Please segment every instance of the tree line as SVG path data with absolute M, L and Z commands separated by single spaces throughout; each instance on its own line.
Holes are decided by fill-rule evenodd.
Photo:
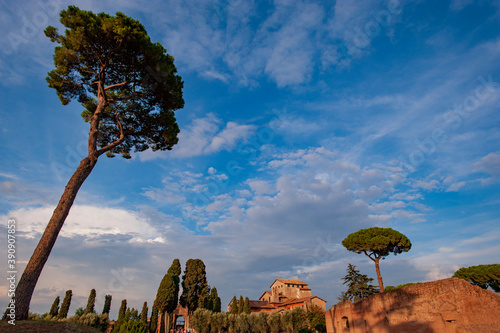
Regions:
M 244 311 L 240 313 L 218 313 L 210 311 L 206 309 L 197 309 L 193 314 L 191 318 L 191 326 L 198 333 L 297 333 L 302 332 L 306 333 L 315 332 L 326 332 L 326 324 L 324 311 L 320 307 L 313 305 L 306 310 L 300 307 L 298 307 L 280 312 L 274 312 L 270 313 L 264 312 L 257 312 L 249 313 Z

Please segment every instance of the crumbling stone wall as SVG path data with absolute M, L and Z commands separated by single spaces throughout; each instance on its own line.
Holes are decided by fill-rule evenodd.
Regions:
M 339 303 L 326 312 L 327 333 L 463 333 L 500 333 L 500 296 L 491 291 L 482 289 L 461 279 L 451 278 L 442 280 L 414 285 L 384 293 L 374 295 L 355 303 L 348 301 Z

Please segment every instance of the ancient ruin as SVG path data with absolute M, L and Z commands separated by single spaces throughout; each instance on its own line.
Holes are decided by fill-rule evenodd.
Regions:
M 462 332 L 479 333 L 500 333 L 500 296 L 491 291 L 475 286 L 461 279 L 451 278 L 442 280 L 413 285 L 387 292 L 373 295 L 358 302 L 354 303 L 347 301 L 335 305 L 326 312 L 327 333 L 403 333 L 407 332 L 424 333 L 458 333 Z

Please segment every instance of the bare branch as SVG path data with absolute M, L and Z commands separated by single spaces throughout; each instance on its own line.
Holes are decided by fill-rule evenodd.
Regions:
M 126 81 L 119 83 L 108 86 L 103 89 L 106 90 L 120 86 L 122 86 L 130 83 L 129 81 Z
M 369 257 L 372 261 L 376 261 L 376 257 L 375 259 L 370 256 L 372 255 L 369 255 L 365 250 L 363 251 L 365 255 Z
M 125 140 L 125 135 L 122 124 L 121 123 L 119 119 L 119 112 L 118 112 L 116 113 L 115 114 L 115 122 L 118 127 L 120 131 L 120 136 L 117 140 L 102 148 L 97 151 L 97 156 L 99 156 L 116 147 L 120 144 Z

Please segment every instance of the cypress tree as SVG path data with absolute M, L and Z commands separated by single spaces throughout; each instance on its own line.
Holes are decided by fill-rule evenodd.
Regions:
M 161 313 L 165 312 L 172 313 L 177 306 L 178 302 L 179 284 L 180 280 L 179 277 L 181 271 L 179 259 L 175 259 L 167 272 L 163 278 L 158 289 L 155 302 L 157 310 Z
M 244 312 L 244 300 L 242 295 L 241 294 L 239 299 L 238 306 L 238 314 L 240 314 Z
M 204 299 L 203 304 L 203 308 L 209 310 L 209 311 L 213 311 L 213 300 L 212 289 L 209 285 L 208 288 L 208 294 Z
M 94 289 L 92 289 L 89 296 L 87 306 L 84 312 L 84 314 L 91 313 L 95 313 L 94 307 L 95 305 L 96 294 L 96 290 Z
M 59 304 L 60 300 L 59 296 L 57 296 L 54 301 L 51 307 L 49 314 L 53 317 L 57 316 L 59 311 Z
M 243 313 L 249 314 L 251 313 L 250 302 L 248 297 L 245 297 L 243 309 Z
M 150 321 L 150 333 L 155 333 L 156 331 L 158 319 L 158 311 L 156 308 L 156 303 L 154 302 L 152 307 L 152 311 Z
M 59 319 L 67 318 L 67 316 L 71 302 L 72 294 L 72 290 L 68 290 L 67 292 L 66 290 L 66 294 L 57 317 Z
M 147 325 L 147 315 L 148 309 L 147 302 L 144 302 L 143 307 L 141 313 L 141 315 L 140 322 L 146 325 Z
M 124 322 L 126 320 L 127 310 L 127 300 L 125 299 L 123 299 L 118 314 L 118 318 L 114 326 L 113 331 L 113 332 L 117 332 L 119 331 L 120 327 Z M 128 310 L 129 312 L 130 314 L 130 310 Z
M 174 259 L 172 264 L 163 278 L 157 291 L 155 302 L 156 309 L 160 312 L 160 314 L 166 313 L 169 314 L 165 316 L 165 323 L 166 327 L 171 325 L 167 320 L 170 321 L 170 316 L 173 312 L 177 306 L 178 302 L 179 286 L 180 280 L 179 276 L 181 272 L 181 268 L 179 259 Z
M 211 291 L 210 298 L 211 304 L 211 308 L 210 310 L 214 312 L 221 312 L 221 301 L 216 288 L 214 286 Z
M 112 297 L 111 295 L 105 295 L 105 300 L 103 309 L 102 314 L 109 314 L 110 310 L 111 303 Z
M 180 304 L 188 309 L 191 314 L 199 307 L 204 304 L 205 298 L 209 292 L 206 277 L 206 270 L 205 265 L 201 259 L 190 259 L 186 262 L 186 266 L 183 277 L 182 286 L 183 290 L 180 299 Z
M 232 314 L 237 315 L 238 313 L 238 305 L 236 296 L 234 294 L 232 301 L 231 300 L 231 305 L 230 314 Z

